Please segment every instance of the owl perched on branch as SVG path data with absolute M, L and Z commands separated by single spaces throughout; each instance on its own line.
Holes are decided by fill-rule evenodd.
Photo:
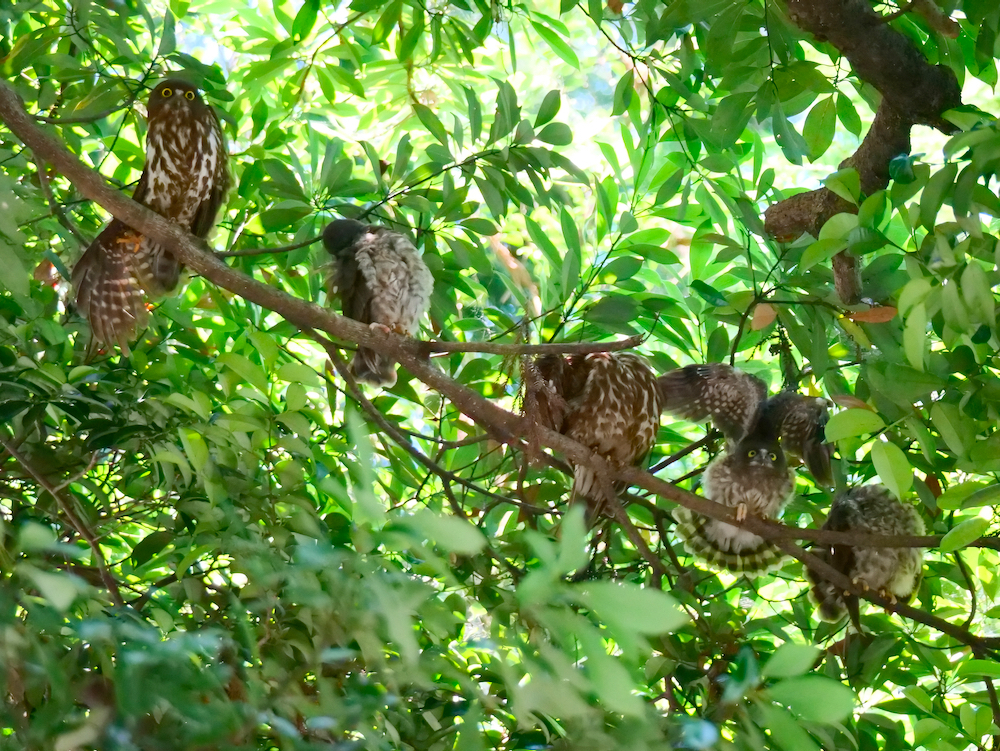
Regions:
M 874 590 L 891 602 L 908 602 L 919 588 L 923 551 L 918 548 L 882 548 L 845 545 L 829 545 L 821 548 L 816 555 L 852 580 L 854 584 L 864 590 Z M 915 508 L 899 501 L 882 485 L 868 485 L 853 488 L 836 496 L 823 529 L 891 536 L 922 536 L 925 532 L 924 524 Z M 820 617 L 829 621 L 839 621 L 847 611 L 859 629 L 858 596 L 848 595 L 810 569 L 808 574 L 813 584 L 811 594 L 817 604 Z
M 577 441 L 613 464 L 627 466 L 638 465 L 653 446 L 658 429 L 662 404 L 654 373 L 645 359 L 631 353 L 595 353 L 574 356 L 546 355 L 536 358 L 533 365 L 542 381 L 537 393 L 538 419 L 542 424 Z M 573 497 L 585 499 L 593 510 L 599 508 L 606 501 L 601 482 L 592 469 L 585 465 L 575 465 L 574 470 Z
M 216 113 L 200 96 L 196 87 L 182 80 L 169 79 L 159 84 L 149 96 L 145 164 L 132 198 L 203 239 L 214 226 L 230 184 L 226 144 Z M 114 218 L 85 252 L 73 269 L 72 279 L 76 292 L 76 307 L 90 323 L 95 341 L 118 344 L 124 353 L 129 353 L 129 342 L 147 319 L 146 298 L 156 298 L 174 290 L 183 267 L 168 249 L 149 240 L 119 220 Z
M 434 282 L 431 273 L 413 244 L 404 235 L 382 227 L 367 225 L 352 219 L 339 219 L 328 225 L 323 232 L 323 244 L 332 257 L 328 270 L 330 293 L 341 298 L 343 315 L 383 331 L 412 336 L 417 332 L 421 318 L 428 310 Z M 371 349 L 359 346 L 351 364 L 352 373 L 361 381 L 377 386 L 391 387 L 397 381 L 395 360 Z
M 825 400 L 785 392 L 769 398 L 763 381 L 724 364 L 692 365 L 669 372 L 658 379 L 665 411 L 695 422 L 710 417 L 727 438 L 725 450 L 707 467 L 703 480 L 705 497 L 736 509 L 736 521 L 743 521 L 749 512 L 764 518 L 775 518 L 793 496 L 794 475 L 786 456 L 803 458 L 819 484 L 831 484 L 830 451 L 824 440 L 823 428 L 828 418 Z M 756 573 L 778 565 L 785 558 L 781 550 L 764 539 L 731 524 L 707 518 L 682 508 L 675 511 L 677 530 L 689 552 L 733 572 Z

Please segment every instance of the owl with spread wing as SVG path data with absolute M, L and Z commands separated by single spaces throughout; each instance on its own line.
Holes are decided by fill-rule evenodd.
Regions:
M 328 224 L 323 233 L 324 246 L 332 258 L 328 271 L 330 293 L 341 298 L 343 315 L 382 331 L 411 336 L 416 334 L 421 319 L 428 310 L 434 282 L 432 274 L 411 241 L 399 232 L 349 219 L 341 219 Z M 395 360 L 368 348 L 359 346 L 351 364 L 352 373 L 361 381 L 377 386 L 391 387 L 397 381 Z
M 864 590 L 874 590 L 891 602 L 908 602 L 918 589 L 921 577 L 923 551 L 918 548 L 867 547 L 836 544 L 821 547 L 817 556 L 852 580 L 854 584 Z M 914 507 L 899 501 L 882 485 L 867 485 L 853 488 L 836 496 L 823 529 L 846 532 L 856 532 L 889 536 L 921 536 L 926 532 L 923 521 Z M 860 629 L 858 597 L 845 593 L 810 569 L 808 574 L 813 584 L 811 594 L 818 607 L 820 617 L 828 621 L 836 622 L 849 612 L 852 620 Z
M 662 404 L 654 373 L 645 358 L 629 353 L 593 353 L 573 356 L 547 355 L 536 358 L 534 366 L 542 382 L 537 394 L 538 418 L 546 426 L 582 444 L 611 463 L 623 466 L 637 465 L 645 458 L 654 444 L 659 425 Z M 600 480 L 589 466 L 577 465 L 574 469 L 573 498 L 583 498 L 594 511 L 606 502 Z
M 230 185 L 227 147 L 218 118 L 193 85 L 179 79 L 169 79 L 156 86 L 147 101 L 148 124 L 145 166 L 132 196 L 135 201 L 176 222 L 199 238 L 205 238 L 213 227 Z M 95 341 L 118 345 L 128 355 L 130 341 L 147 319 L 146 300 L 170 293 L 178 284 L 182 266 L 169 250 L 145 237 L 117 219 L 113 219 L 82 255 L 73 270 L 72 279 L 76 294 L 76 307 L 89 322 Z
M 794 473 L 787 458 L 803 459 L 819 484 L 831 484 L 830 449 L 824 439 L 824 426 L 828 419 L 826 400 L 786 392 L 770 397 L 762 380 L 724 364 L 690 365 L 667 373 L 657 379 L 665 411 L 693 422 L 710 418 L 726 437 L 726 449 L 709 464 L 703 479 L 704 494 L 709 499 L 736 509 L 736 521 L 743 521 L 749 512 L 764 518 L 775 518 L 791 499 L 794 491 Z M 711 563 L 735 572 L 758 573 L 781 564 L 784 554 L 772 543 L 739 527 L 702 516 L 682 508 L 675 511 L 677 531 L 689 551 Z

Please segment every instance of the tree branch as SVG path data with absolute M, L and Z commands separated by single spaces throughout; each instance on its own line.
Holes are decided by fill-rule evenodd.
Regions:
M 43 132 L 25 112 L 12 88 L 0 81 L 0 118 L 38 157 L 53 163 L 82 193 L 143 234 L 168 247 L 177 258 L 210 281 L 280 315 L 302 329 L 316 329 L 345 340 L 356 342 L 397 360 L 423 383 L 450 399 L 457 409 L 481 426 L 497 440 L 523 452 L 529 449 L 521 437 L 529 434 L 525 419 L 504 409 L 445 375 L 427 360 L 423 343 L 393 335 L 378 334 L 367 326 L 263 284 L 231 268 L 206 250 L 204 244 L 171 222 L 112 189 L 99 175 L 84 165 L 59 142 Z M 577 464 L 586 464 L 605 477 L 635 485 L 700 514 L 736 525 L 735 510 L 683 490 L 636 467 L 616 467 L 577 442 L 541 426 L 534 427 L 541 443 Z M 818 563 L 820 573 L 847 591 L 853 591 L 847 578 L 791 543 L 789 539 L 809 539 L 829 543 L 924 547 L 936 546 L 940 537 L 884 537 L 817 530 L 791 529 L 780 524 L 751 516 L 739 525 L 753 533 L 772 540 L 796 558 Z M 900 614 L 930 626 L 963 642 L 980 648 L 992 642 L 973 636 L 955 625 L 900 604 L 895 608 Z M 859 596 L 882 605 L 886 602 L 872 592 L 860 592 Z

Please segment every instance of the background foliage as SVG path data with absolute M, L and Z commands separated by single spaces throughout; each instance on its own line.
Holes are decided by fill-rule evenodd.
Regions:
M 108 216 L 0 130 L 0 409 L 7 447 L 0 470 L 1 748 L 503 748 L 964 749 L 990 746 L 1000 718 L 986 642 L 974 651 L 924 625 L 864 607 L 865 638 L 815 619 L 798 562 L 751 581 L 703 570 L 672 537 L 669 500 L 637 494 L 627 508 L 644 541 L 666 567 L 670 597 L 650 587 L 649 564 L 615 523 L 586 531 L 563 472 L 529 464 L 404 372 L 395 388 L 370 397 L 399 433 L 389 434 L 327 367 L 325 353 L 278 316 L 197 278 L 159 306 L 131 357 L 87 351 L 88 327 L 66 304 L 68 269 Z M 221 251 L 272 248 L 313 239 L 333 216 L 358 216 L 411 233 L 437 280 L 427 336 L 460 341 L 598 341 L 638 332 L 656 368 L 729 359 L 770 382 L 832 397 L 846 409 L 832 421 L 839 487 L 878 479 L 920 507 L 931 533 L 951 535 L 928 559 L 916 606 L 983 636 L 997 631 L 998 552 L 965 545 L 992 531 L 1000 455 L 997 309 L 997 127 L 969 108 L 951 118 L 965 130 L 947 140 L 918 131 L 926 152 L 902 161 L 888 190 L 862 197 L 855 172 L 836 170 L 870 124 L 878 97 L 829 46 L 808 40 L 771 1 L 501 4 L 478 2 L 193 2 L 96 4 L 22 1 L 0 5 L 2 73 L 75 154 L 126 189 L 143 165 L 143 93 L 166 72 L 184 70 L 199 81 L 224 119 L 236 184 L 212 244 Z M 950 40 L 910 13 L 891 22 L 931 61 L 952 68 L 969 101 L 991 110 L 1000 12 L 991 2 L 953 0 L 945 5 L 962 30 Z M 831 175 L 826 184 L 859 207 L 787 246 L 763 236 L 762 209 Z M 511 409 L 519 408 L 520 369 L 513 357 L 458 352 L 434 359 L 448 376 Z M 320 247 L 234 258 L 236 267 L 302 298 L 324 302 Z M 703 428 L 666 419 L 650 462 L 660 476 L 694 489 L 718 442 L 664 462 L 704 434 Z M 834 294 L 828 258 L 846 247 L 863 257 L 864 303 L 846 308 Z M 832 497 L 802 475 L 785 523 L 819 527 Z

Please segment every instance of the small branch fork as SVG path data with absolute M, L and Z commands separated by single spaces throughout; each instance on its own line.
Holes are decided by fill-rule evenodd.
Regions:
M 14 90 L 0 80 L 0 120 L 33 151 L 37 159 L 52 163 L 86 197 L 95 201 L 125 223 L 167 247 L 181 261 L 213 283 L 277 313 L 302 330 L 313 329 L 342 340 L 358 343 L 395 359 L 420 381 L 450 399 L 456 408 L 479 425 L 496 440 L 524 453 L 529 448 L 522 436 L 537 435 L 540 443 L 576 464 L 586 464 L 611 481 L 618 481 L 633 485 L 706 516 L 735 524 L 734 510 L 681 489 L 638 468 L 614 466 L 571 439 L 540 426 L 529 427 L 526 419 L 506 410 L 445 375 L 428 361 L 428 353 L 435 344 L 375 332 L 365 325 L 266 285 L 228 266 L 208 251 L 205 244 L 173 223 L 112 189 L 101 176 L 76 159 L 59 141 L 43 132 L 35 121 L 26 114 Z M 748 531 L 776 542 L 778 546 L 846 591 L 882 606 L 890 605 L 874 592 L 860 592 L 847 578 L 793 543 L 793 539 L 832 543 L 894 547 L 935 547 L 940 537 L 885 537 L 818 530 L 793 529 L 750 516 L 742 524 Z M 979 651 L 1000 647 L 1000 639 L 980 638 L 951 623 L 908 606 L 897 604 L 894 612 L 931 627 Z M 496 345 L 480 351 L 565 351 L 586 346 L 606 351 L 609 345 Z M 982 539 L 980 546 L 997 548 L 996 540 Z M 117 587 L 112 580 L 108 585 L 114 597 Z M 557 461 L 544 453 L 545 460 Z
M 16 448 L 6 438 L 0 438 L 0 443 L 10 456 L 47 492 L 52 496 L 69 525 L 86 541 L 91 549 L 94 567 L 99 571 L 101 579 L 115 604 L 121 606 L 124 602 L 117 581 L 109 571 L 98 539 L 73 507 L 73 503 L 64 496 L 61 489 L 55 486 Z

